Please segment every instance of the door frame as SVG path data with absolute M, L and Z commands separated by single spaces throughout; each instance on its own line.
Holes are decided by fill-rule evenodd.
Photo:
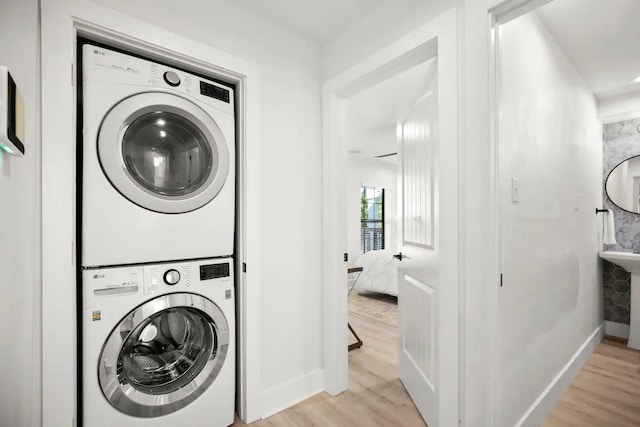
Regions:
M 399 39 L 335 77 L 323 85 L 323 206 L 325 243 L 323 251 L 324 291 L 324 374 L 325 390 L 334 396 L 346 390 L 348 385 L 347 322 L 347 297 L 346 290 L 347 274 L 342 255 L 347 247 L 346 230 L 346 196 L 344 186 L 346 179 L 346 142 L 344 137 L 346 98 L 378 83 L 398 73 L 438 55 L 440 71 L 439 76 L 449 76 L 451 81 L 450 90 L 455 91 L 453 114 L 441 117 L 441 121 L 448 121 L 460 147 L 460 70 L 458 64 L 458 10 L 453 8 Z M 458 255 L 458 265 L 453 267 L 458 286 L 456 290 L 457 301 L 450 301 L 448 318 L 454 323 L 457 336 L 447 338 L 450 343 L 455 342 L 455 351 L 441 359 L 449 370 L 457 376 L 455 389 L 447 390 L 447 413 L 452 414 L 458 419 L 462 406 L 464 383 L 462 379 L 460 362 L 464 360 L 464 335 L 459 316 L 464 290 L 459 274 L 463 269 L 459 235 L 456 244 Z M 460 152 L 458 147 L 458 158 L 454 160 L 460 174 Z M 462 190 L 455 195 L 460 208 L 462 197 Z M 458 220 L 459 230 L 462 217 L 460 212 Z M 464 180 L 459 179 L 458 190 Z
M 201 73 L 215 76 L 236 85 L 237 98 L 241 101 L 237 107 L 237 195 L 238 223 L 236 237 L 236 282 L 239 390 L 239 416 L 248 423 L 260 419 L 263 414 L 261 404 L 261 193 L 261 83 L 260 70 L 255 64 L 151 24 L 85 0 L 41 0 L 41 62 L 43 79 L 41 89 L 42 135 L 46 142 L 42 145 L 42 418 L 45 426 L 79 425 L 78 414 L 80 398 L 77 371 L 78 340 L 76 314 L 77 283 L 76 248 L 76 103 L 76 37 L 83 36 Z M 243 263 L 247 264 L 247 272 L 243 272 Z
M 493 262 L 487 267 L 499 286 L 491 286 L 487 289 L 485 302 L 486 306 L 488 347 L 491 351 L 489 362 L 490 393 L 488 410 L 490 425 L 497 426 L 500 419 L 501 404 L 500 400 L 501 386 L 501 364 L 500 351 L 502 340 L 500 333 L 500 319 L 499 315 L 500 303 L 500 288 L 502 284 L 502 239 L 500 197 L 500 137 L 499 130 L 501 79 L 500 32 L 499 27 L 554 0 L 507 0 L 488 10 L 488 29 L 490 43 L 488 47 L 489 59 L 489 79 L 488 83 L 489 93 L 489 142 L 491 161 L 491 228 L 493 244 L 489 249 L 492 253 Z

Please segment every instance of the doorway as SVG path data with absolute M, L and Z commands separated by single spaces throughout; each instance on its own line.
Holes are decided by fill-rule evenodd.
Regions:
M 614 288 L 603 284 L 603 265 L 596 254 L 603 249 L 603 215 L 595 209 L 612 209 L 618 222 L 617 235 L 623 238 L 628 218 L 635 221 L 633 212 L 624 213 L 603 186 L 609 172 L 617 165 L 640 151 L 622 149 L 615 130 L 626 129 L 625 139 L 637 133 L 637 101 L 640 81 L 635 81 L 640 65 L 632 45 L 640 34 L 635 23 L 640 15 L 637 2 L 621 0 L 609 2 L 565 0 L 553 1 L 506 2 L 493 12 L 494 58 L 492 82 L 495 86 L 494 125 L 498 211 L 495 219 L 498 231 L 500 285 L 495 320 L 496 350 L 494 361 L 495 401 L 495 424 L 499 426 L 541 425 L 604 336 L 609 313 L 628 313 L 628 287 L 622 281 Z M 580 394 L 571 396 L 572 405 L 585 408 L 569 415 L 573 420 L 602 419 L 585 398 L 592 386 L 581 385 Z M 626 248 L 604 245 L 609 250 L 630 250 L 636 245 L 627 241 Z M 566 408 L 554 414 L 556 419 L 566 415 Z M 607 425 L 620 425 L 611 419 Z
M 347 215 L 348 198 L 345 188 L 348 166 L 348 146 L 349 100 L 421 64 L 434 70 L 431 82 L 433 87 L 406 105 L 403 118 L 396 120 L 396 144 L 400 140 L 398 155 L 400 167 L 397 172 L 399 214 L 398 225 L 398 247 L 399 335 L 398 373 L 405 387 L 427 424 L 432 427 L 458 424 L 459 406 L 459 303 L 460 287 L 458 276 L 460 265 L 459 249 L 458 84 L 456 10 L 451 10 L 389 46 L 327 83 L 324 88 L 324 158 L 325 184 L 324 205 L 326 237 L 325 248 L 325 389 L 334 395 L 347 389 L 348 380 L 347 329 L 347 267 L 342 254 L 348 246 Z
M 437 65 L 433 59 L 416 65 L 346 99 L 345 128 L 347 159 L 346 177 L 348 267 L 359 267 L 349 275 L 348 292 L 349 313 L 382 322 L 397 329 L 398 323 L 398 292 L 397 269 L 400 261 L 393 257 L 400 249 L 399 236 L 402 231 L 401 216 L 403 208 L 400 204 L 402 184 L 399 172 L 402 166 L 399 162 L 400 150 L 410 114 L 413 110 L 420 107 L 420 99 L 429 91 L 427 87 L 431 73 L 435 74 Z

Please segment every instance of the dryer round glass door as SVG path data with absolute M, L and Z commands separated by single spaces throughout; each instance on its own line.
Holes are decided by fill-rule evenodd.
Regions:
M 121 194 L 134 203 L 144 208 L 161 213 L 183 213 L 197 209 L 209 203 L 219 192 L 226 181 L 229 169 L 229 153 L 227 142 L 215 121 L 202 109 L 190 101 L 177 95 L 161 92 L 150 92 L 134 95 L 115 105 L 107 114 L 101 126 L 98 138 L 98 154 L 102 168 L 109 181 Z
M 195 294 L 182 293 L 161 296 L 145 303 L 128 314 L 112 331 L 103 348 L 99 359 L 98 370 L 99 383 L 103 393 L 112 406 L 128 415 L 147 418 L 165 415 L 184 407 L 199 397 L 214 381 L 225 362 L 229 341 L 229 334 L 227 322 L 221 310 L 210 300 Z
M 127 169 L 138 184 L 153 193 L 170 196 L 183 196 L 193 193 L 204 184 L 211 173 L 212 165 L 212 154 L 207 138 L 199 128 L 181 115 L 159 111 L 143 115 L 132 121 L 124 133 L 122 139 L 123 158 Z

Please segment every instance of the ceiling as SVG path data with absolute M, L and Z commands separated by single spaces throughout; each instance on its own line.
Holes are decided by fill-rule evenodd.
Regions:
M 342 33 L 358 20 L 384 1 L 381 0 L 267 0 L 233 0 L 233 4 L 260 15 L 293 32 L 313 41 L 324 44 Z
M 640 0 L 555 0 L 536 10 L 557 42 L 583 77 L 598 99 L 604 99 L 640 90 L 640 83 L 633 82 L 634 78 L 640 75 L 640 56 L 637 45 L 640 41 Z M 326 44 L 346 31 L 364 16 L 369 14 L 376 8 L 395 0 L 232 0 L 233 4 L 257 14 L 301 36 L 320 44 Z
M 536 11 L 556 41 L 592 90 L 598 99 L 602 99 L 626 94 L 640 89 L 640 83 L 633 82 L 634 78 L 640 75 L 640 0 L 554 0 Z
M 434 61 L 427 61 L 398 74 L 348 99 L 347 104 L 347 148 L 351 156 L 373 158 L 377 156 L 398 152 L 397 137 L 397 127 L 400 111 L 406 110 L 407 98 L 415 102 L 415 93 L 420 91 L 420 82 L 425 79 L 429 67 Z M 396 163 L 397 155 L 379 159 L 388 162 Z

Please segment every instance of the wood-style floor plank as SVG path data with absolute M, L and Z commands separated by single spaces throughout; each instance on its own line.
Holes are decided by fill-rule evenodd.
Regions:
M 397 369 L 398 349 L 398 329 L 386 324 L 354 314 L 349 314 L 349 321 L 365 343 L 362 347 L 349 353 L 349 389 L 340 395 L 332 397 L 325 393 L 319 394 L 286 410 L 250 425 L 257 427 L 331 427 L 392 426 L 421 427 L 426 426 L 398 377 Z M 605 338 L 588 360 L 567 391 L 544 422 L 543 427 L 640 427 L 640 352 L 629 349 L 625 343 Z M 233 426 L 245 426 L 240 420 Z
M 592 355 L 546 420 L 542 427 L 640 427 L 640 352 L 629 349 L 625 343 L 605 338 Z
M 398 377 L 397 365 L 398 351 L 398 328 L 350 312 L 349 321 L 364 342 L 364 346 L 349 353 L 349 386 L 347 391 L 334 397 L 321 393 L 271 417 L 252 423 L 250 427 L 358 427 L 381 426 L 425 427 L 425 424 Z M 233 426 L 246 426 L 237 419 Z
M 329 427 L 388 426 L 425 427 L 424 423 L 402 384 L 398 378 L 397 369 L 398 345 L 397 328 L 354 314 L 349 315 L 350 322 L 364 342 L 363 347 L 349 353 L 349 390 L 335 397 L 322 393 L 304 401 L 293 407 L 250 425 L 257 427 Z M 606 338 L 595 351 L 541 427 L 640 427 L 640 352 L 629 349 L 626 344 Z M 237 421 L 233 426 L 245 426 L 243 422 Z

